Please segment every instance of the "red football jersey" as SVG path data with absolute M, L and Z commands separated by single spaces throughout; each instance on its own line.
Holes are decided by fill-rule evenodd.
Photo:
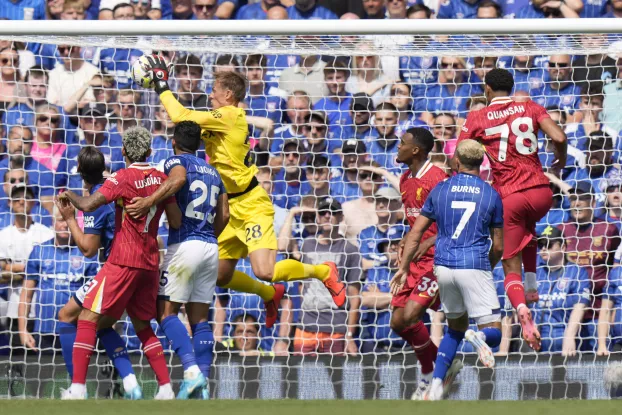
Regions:
M 407 220 L 412 229 L 416 219 L 419 215 L 428 196 L 432 189 L 439 183 L 447 179 L 447 174 L 441 169 L 433 164 L 428 160 L 414 177 L 410 170 L 405 172 L 400 179 L 400 189 Z M 437 234 L 437 226 L 434 222 L 424 234 L 422 240 L 427 239 Z M 422 256 L 421 260 L 433 260 L 434 256 L 434 246 L 427 253 Z
M 166 175 L 145 163 L 134 163 L 127 168 L 119 170 L 108 178 L 98 191 L 106 198 L 107 203 L 116 201 L 115 224 L 115 231 L 110 253 L 107 261 L 113 264 L 155 271 L 159 270 L 159 251 L 157 237 L 160 218 L 164 210 L 164 204 L 174 202 L 174 197 L 167 200 L 162 204 L 152 208 L 146 217 L 135 219 L 125 213 L 124 205 L 129 203 L 135 197 L 147 197 L 154 193 L 166 179 Z
M 490 160 L 493 179 L 493 186 L 503 198 L 510 194 L 526 189 L 542 185 L 549 185 L 549 181 L 543 172 L 542 166 L 538 156 L 538 134 L 540 122 L 549 116 L 545 108 L 531 101 L 523 102 L 515 102 L 509 97 L 493 99 L 489 106 L 480 110 L 470 112 L 462 128 L 458 143 L 464 139 L 473 139 L 482 143 Z

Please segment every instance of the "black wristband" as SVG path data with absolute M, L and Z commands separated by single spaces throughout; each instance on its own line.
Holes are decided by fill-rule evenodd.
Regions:
M 154 87 L 155 90 L 158 95 L 159 95 L 163 92 L 170 90 L 167 81 L 156 81 Z

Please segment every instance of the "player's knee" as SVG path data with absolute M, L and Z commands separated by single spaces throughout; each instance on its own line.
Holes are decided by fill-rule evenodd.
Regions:
M 257 266 L 258 270 L 253 269 L 253 272 L 257 278 L 264 281 L 271 282 L 273 278 L 274 272 L 274 268 L 267 265 L 262 265 L 258 267 Z
M 80 314 L 80 308 L 75 309 L 68 303 L 60 310 L 58 314 L 58 318 L 59 322 L 66 323 L 76 323 Z
M 405 327 L 409 327 L 418 323 L 422 318 L 427 309 L 417 303 L 410 301 L 406 308 L 404 310 L 404 314 L 403 318 Z

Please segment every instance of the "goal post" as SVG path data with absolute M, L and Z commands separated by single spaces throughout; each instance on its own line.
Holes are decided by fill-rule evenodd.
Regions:
M 171 154 L 172 125 L 154 92 L 137 87 L 131 80 L 131 64 L 143 53 L 161 52 L 178 65 L 170 89 L 196 110 L 208 110 L 214 71 L 235 69 L 249 78 L 249 91 L 243 105 L 251 117 L 250 140 L 262 185 L 270 190 L 276 208 L 275 229 L 279 237 L 279 258 L 296 258 L 304 262 L 340 260 L 359 311 L 354 334 L 357 352 L 342 353 L 349 312 L 336 309 L 313 282 L 290 283 L 276 329 L 266 330 L 262 303 L 256 296 L 219 291 L 212 321 L 217 342 L 211 382 L 214 399 L 411 399 L 420 371 L 414 352 L 391 331 L 388 282 L 395 269 L 395 237 L 363 232 L 380 221 L 391 229 L 404 218 L 398 195 L 382 192 L 404 168 L 395 159 L 397 140 L 412 125 L 431 129 L 437 142 L 431 160 L 447 170 L 463 120 L 471 109 L 486 105 L 482 85 L 486 71 L 501 66 L 516 74 L 516 99 L 531 99 L 547 108 L 566 132 L 571 147 L 564 177 L 551 179 L 557 196 L 554 208 L 537 227 L 541 235 L 564 223 L 592 226 L 599 234 L 581 230 L 567 238 L 564 270 L 577 265 L 594 277 L 575 339 L 577 352 L 562 356 L 562 342 L 581 293 L 570 291 L 577 281 L 551 276 L 550 292 L 542 292 L 536 321 L 546 328 L 547 352 L 534 353 L 521 341 L 517 323 L 503 293 L 503 271 L 497 268 L 495 278 L 504 313 L 505 339 L 494 370 L 483 368 L 472 349 L 462 345 L 459 355 L 466 364 L 450 397 L 467 400 L 570 399 L 615 399 L 622 381 L 622 299 L 615 296 L 613 270 L 622 254 L 618 248 L 622 218 L 622 111 L 622 25 L 617 19 L 429 20 L 251 21 L 3 21 L 0 25 L 0 71 L 4 87 L 0 91 L 0 159 L 8 159 L 0 198 L 0 232 L 12 226 L 10 189 L 20 180 L 35 189 L 33 221 L 54 230 L 48 197 L 66 188 L 82 190 L 75 154 L 66 148 L 89 145 L 92 135 L 105 156 L 108 170 L 114 171 L 124 164 L 119 145 L 122 130 L 138 123 L 154 133 L 152 163 L 161 166 Z M 30 319 L 52 343 L 42 350 L 24 352 L 16 325 L 22 275 L 7 273 L 0 282 L 0 398 L 56 397 L 69 383 L 58 344 L 54 343 L 54 315 L 40 315 L 40 297 L 35 295 Z M 339 238 L 346 238 L 348 253 L 309 249 L 303 242 L 321 232 L 314 211 L 326 196 L 340 202 L 344 211 Z M 104 352 L 100 350 L 89 369 L 89 396 L 117 396 L 120 385 Z M 126 342 L 147 397 L 157 387 L 128 319 L 116 327 Z M 578 187 L 593 197 L 592 217 L 585 223 L 573 213 L 570 195 Z M 346 64 L 345 79 L 327 85 L 323 71 L 337 60 Z M 425 321 L 437 343 L 444 331 L 444 316 L 430 312 Z M 0 261 L 26 264 L 29 253 L 6 251 L 0 236 Z M 553 154 L 543 135 L 537 143 L 545 169 L 551 166 Z M 294 67 L 307 57 L 317 57 L 307 69 L 321 75 L 304 78 Z M 168 348 L 174 383 L 182 379 L 180 362 Z M 82 118 L 105 118 L 101 130 L 90 131 Z M 81 59 L 84 74 L 74 75 L 64 59 Z M 12 140 L 33 144 L 29 155 L 15 149 Z M 611 325 L 599 325 L 598 315 L 604 302 Z M 303 339 L 320 350 L 316 353 L 301 354 Z M 82 48 L 75 56 L 59 51 L 58 45 Z M 249 261 L 240 261 L 238 268 L 252 275 Z M 36 161 L 27 166 L 15 155 L 25 155 Z M 249 72 L 258 65 L 263 70 L 260 80 Z M 160 235 L 165 243 L 168 226 L 162 222 Z M 539 259 L 539 270 L 547 269 L 546 261 Z M 383 198 L 391 208 L 378 208 Z M 57 288 L 68 299 L 68 289 Z

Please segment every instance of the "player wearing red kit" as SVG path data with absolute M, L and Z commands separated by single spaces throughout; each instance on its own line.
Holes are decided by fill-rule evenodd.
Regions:
M 123 207 L 135 197 L 147 197 L 154 193 L 166 179 L 166 175 L 145 163 L 150 153 L 151 135 L 146 129 L 139 127 L 127 131 L 123 136 L 123 153 L 129 166 L 110 176 L 98 191 L 87 197 L 81 197 L 70 191 L 63 193 L 60 198 L 68 200 L 79 210 L 92 211 L 105 204 L 116 201 L 115 232 L 108 260 L 94 279 L 85 297 L 78 323 L 73 355 L 74 373 L 71 387 L 63 393 L 62 399 L 86 399 L 85 385 L 88 366 L 95 346 L 97 328 L 109 327 L 121 317 L 125 310 L 131 318 L 138 337 L 142 341 L 144 353 L 156 375 L 160 388 L 155 399 L 174 399 L 171 383 L 161 344 L 150 327 L 150 320 L 156 317 L 156 305 L 159 277 L 159 255 L 157 239 L 157 231 L 161 214 L 166 210 L 169 225 L 177 229 L 181 222 L 181 214 L 173 198 L 151 209 L 146 217 L 135 219 L 126 214 Z
M 433 272 L 434 258 L 434 246 L 437 230 L 436 225 L 432 225 L 423 236 L 420 248 L 416 251 L 411 249 L 408 240 L 410 233 L 403 239 L 403 253 L 400 259 L 400 267 L 391 282 L 391 290 L 393 297 L 391 304 L 394 308 L 391 319 L 391 328 L 412 346 L 421 365 L 422 375 L 413 399 L 421 399 L 429 387 L 431 380 L 438 347 L 430 340 L 429 332 L 423 323 L 422 318 L 428 308 L 437 310 L 440 304 L 437 281 Z M 400 189 L 407 219 L 411 228 L 419 214 L 430 191 L 440 182 L 448 178 L 444 171 L 430 163 L 428 155 L 434 146 L 434 136 L 425 128 L 410 128 L 402 137 L 398 146 L 397 161 L 407 165 L 409 170 L 403 174 L 400 180 Z
M 552 171 L 557 174 L 566 162 L 567 139 L 563 131 L 550 117 L 543 107 L 531 101 L 515 102 L 510 97 L 514 82 L 512 74 L 504 69 L 492 69 L 485 77 L 485 93 L 488 103 L 487 107 L 469 114 L 463 126 L 458 142 L 465 139 L 474 139 L 483 144 L 491 164 L 494 188 L 502 197 L 504 213 L 504 243 L 503 266 L 505 274 L 505 288 L 511 304 L 517 311 L 525 339 L 534 350 L 540 349 L 540 335 L 532 319 L 526 303 L 528 298 L 530 302 L 537 301 L 536 267 L 537 261 L 537 249 L 535 229 L 536 224 L 548 211 L 552 204 L 552 193 L 549 187 L 549 180 L 544 174 L 537 152 L 539 129 L 554 143 L 556 158 Z M 521 276 L 522 267 L 525 273 L 526 298 Z

